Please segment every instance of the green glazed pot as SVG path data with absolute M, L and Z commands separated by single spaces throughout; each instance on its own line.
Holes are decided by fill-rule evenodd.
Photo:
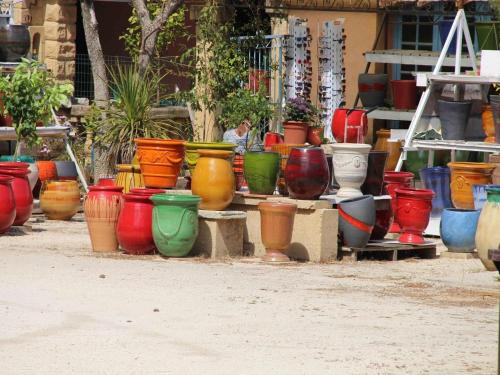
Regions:
M 162 255 L 170 257 L 182 257 L 187 255 L 191 250 L 198 235 L 198 206 L 201 200 L 199 196 L 194 195 L 174 194 L 157 194 L 150 198 L 154 204 L 152 216 L 152 226 L 153 238 L 158 250 Z
M 496 203 L 500 203 L 500 187 L 487 186 L 485 190 L 486 190 L 487 194 L 487 201 L 490 202 Z
M 272 195 L 275 190 L 279 172 L 280 154 L 276 152 L 246 152 L 244 156 L 244 173 L 249 189 L 250 193 L 257 194 Z
M 191 175 L 192 175 L 198 159 L 199 157 L 197 150 L 202 149 L 227 150 L 230 151 L 234 151 L 236 145 L 232 143 L 222 142 L 210 142 L 206 143 L 198 142 L 187 142 L 185 145 L 185 160 L 189 168 Z M 232 163 L 232 157 L 231 160 Z

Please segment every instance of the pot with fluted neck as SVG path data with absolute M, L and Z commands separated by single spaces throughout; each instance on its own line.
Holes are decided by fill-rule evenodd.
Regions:
M 368 156 L 371 146 L 367 144 L 349 143 L 337 143 L 331 145 L 333 153 L 333 166 L 335 178 L 340 187 L 337 193 L 337 198 L 353 198 L 363 195 L 360 188 L 366 178 L 368 162 Z

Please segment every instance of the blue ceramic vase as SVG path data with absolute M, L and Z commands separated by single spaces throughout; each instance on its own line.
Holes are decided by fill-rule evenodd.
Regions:
M 445 246 L 452 252 L 471 252 L 476 248 L 475 239 L 478 222 L 481 211 L 479 210 L 469 210 L 463 209 L 445 208 L 442 213 L 440 227 L 440 236 Z
M 431 216 L 435 217 L 440 216 L 443 209 L 454 207 L 451 201 L 450 182 L 450 171 L 448 167 L 430 167 L 428 168 L 424 168 L 420 170 L 420 178 L 424 183 L 425 188 L 432 190 L 435 194 L 432 203 L 432 207 Z

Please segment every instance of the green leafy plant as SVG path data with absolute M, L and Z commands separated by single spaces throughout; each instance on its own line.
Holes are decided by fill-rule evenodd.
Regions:
M 287 100 L 285 107 L 285 113 L 284 115 L 285 121 L 294 121 L 307 122 L 310 126 L 315 127 L 321 127 L 321 123 L 319 120 L 319 113 L 317 109 L 307 100 L 301 97 L 298 97 Z
M 125 164 L 132 161 L 135 150 L 134 138 L 170 138 L 174 136 L 179 137 L 181 125 L 174 120 L 156 118 L 151 114 L 152 107 L 157 98 L 157 88 L 163 77 L 158 75 L 149 66 L 142 75 L 135 64 L 129 65 L 122 65 L 118 64 L 113 69 L 109 69 L 110 88 L 116 99 L 108 108 L 102 110 L 102 116 L 98 128 L 98 133 L 95 139 L 98 146 L 106 150 L 110 158 L 118 159 Z
M 0 92 L 2 92 L 3 111 L 3 115 L 10 115 L 12 118 L 17 137 L 17 142 L 15 154 L 17 156 L 19 152 L 21 140 L 31 147 L 40 143 L 40 138 L 37 134 L 36 129 L 36 124 L 40 121 L 46 124 L 52 119 L 52 110 L 58 110 L 62 105 L 68 101 L 73 92 L 73 85 L 68 83 L 64 84 L 56 82 L 54 76 L 36 61 L 31 61 L 24 58 L 13 74 L 0 77 Z

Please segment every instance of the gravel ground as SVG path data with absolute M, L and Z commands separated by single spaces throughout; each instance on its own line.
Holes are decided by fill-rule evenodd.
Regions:
M 0 373 L 5 374 L 363 374 L 495 374 L 497 370 L 499 314 L 498 310 L 499 284 L 496 273 L 486 272 L 479 260 L 453 260 L 449 259 L 388 261 L 363 261 L 355 263 L 303 264 L 280 266 L 261 264 L 256 259 L 212 262 L 197 258 L 179 260 L 150 256 L 136 258 L 124 255 L 100 256 L 91 253 L 85 222 L 79 217 L 71 222 L 34 222 L 32 233 L 12 232 L 0 238 L 0 316 Z

